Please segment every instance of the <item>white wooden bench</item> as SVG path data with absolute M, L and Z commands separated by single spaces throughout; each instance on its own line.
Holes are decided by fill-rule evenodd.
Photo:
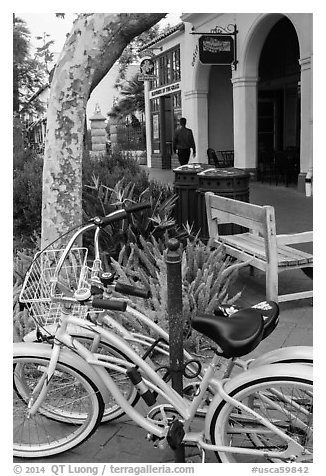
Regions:
M 290 245 L 313 241 L 313 231 L 293 234 L 276 235 L 276 229 L 274 208 L 270 206 L 260 206 L 216 195 L 211 192 L 206 192 L 205 196 L 208 227 L 210 239 L 215 243 L 224 243 L 227 254 L 234 257 L 243 262 L 251 258 L 250 265 L 261 270 L 266 273 L 266 299 L 279 302 L 312 297 L 312 291 L 305 291 L 283 295 L 278 295 L 278 273 L 296 268 L 313 267 L 313 255 L 297 249 Z M 247 228 L 249 231 L 243 233 L 231 235 L 219 235 L 218 225 L 226 223 L 233 223 Z

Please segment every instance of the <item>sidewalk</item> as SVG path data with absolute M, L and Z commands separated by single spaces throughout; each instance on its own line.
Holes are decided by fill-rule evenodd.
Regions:
M 174 454 L 169 448 L 163 451 L 154 448 L 152 444 L 145 439 L 146 432 L 133 423 L 128 417 L 124 417 L 114 422 L 102 424 L 97 431 L 86 443 L 75 449 L 58 456 L 35 460 L 35 462 L 58 463 L 156 463 L 174 462 Z M 282 233 L 308 230 L 312 229 L 312 200 L 299 193 L 294 189 L 278 186 L 273 186 L 252 182 L 250 186 L 250 199 L 252 203 L 274 205 L 276 214 L 277 232 Z M 307 299 L 279 304 L 281 311 L 279 324 L 274 332 L 251 353 L 248 358 L 282 347 L 294 345 L 313 345 L 313 332 L 312 328 L 313 310 L 311 299 Z M 253 304 L 264 300 L 265 282 L 264 275 L 255 270 L 254 276 L 250 276 L 249 270 L 244 268 L 241 272 L 237 287 L 243 291 L 243 295 L 239 303 L 244 306 Z M 292 285 L 297 290 L 299 286 L 306 290 L 313 282 L 299 269 L 292 272 L 281 273 L 280 286 L 282 292 L 291 292 Z M 157 169 L 150 169 L 150 177 L 163 183 L 168 183 L 172 185 L 174 176 L 173 171 L 165 171 Z M 187 454 L 198 455 L 190 457 L 186 461 L 200 462 L 197 449 L 187 449 Z M 207 452 L 207 462 L 215 462 L 215 455 L 211 452 Z M 146 411 L 145 406 L 139 403 L 143 410 Z M 16 457 L 15 462 L 21 461 Z M 27 462 L 32 460 L 23 460 Z

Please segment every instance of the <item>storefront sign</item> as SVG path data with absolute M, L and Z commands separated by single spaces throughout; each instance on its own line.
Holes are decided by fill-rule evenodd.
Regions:
M 234 40 L 233 36 L 229 35 L 218 35 L 216 34 L 212 35 L 204 35 L 199 38 L 199 58 L 202 64 L 207 64 L 226 65 L 234 63 L 235 59 L 235 53 Z
M 138 81 L 154 80 L 157 78 L 154 74 L 154 61 L 150 58 L 143 58 L 140 64 L 140 73 L 138 76 Z
M 170 85 L 169 85 L 150 91 L 150 99 L 157 97 L 173 92 L 179 91 L 180 89 L 180 83 L 175 83 Z

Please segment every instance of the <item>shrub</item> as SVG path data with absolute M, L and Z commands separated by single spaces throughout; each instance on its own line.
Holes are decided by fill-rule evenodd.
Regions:
M 13 269 L 13 341 L 21 341 L 25 335 L 35 327 L 34 322 L 26 309 L 20 309 L 19 297 L 24 279 L 26 273 L 32 262 L 33 258 L 30 250 L 25 250 L 21 252 L 19 250 L 14 258 Z
M 134 175 L 132 181 L 128 181 L 124 176 L 111 187 L 107 185 L 108 181 L 108 177 L 101 175 L 101 179 L 97 176 L 92 175 L 92 183 L 84 186 L 84 212 L 87 218 L 93 217 L 98 215 L 103 216 L 125 205 L 136 203 L 150 203 L 151 208 L 131 215 L 128 220 L 124 220 L 110 225 L 106 227 L 107 233 L 103 232 L 101 236 L 101 249 L 108 254 L 112 254 L 116 257 L 120 251 L 122 246 L 131 242 L 139 242 L 140 235 L 147 240 L 152 234 L 158 239 L 162 237 L 167 228 L 175 228 L 175 221 L 172 217 L 174 205 L 177 198 L 173 192 L 171 187 L 153 181 L 149 181 L 146 175 L 142 172 Z M 138 168 L 137 164 L 134 164 L 135 172 Z M 120 177 L 119 173 L 116 177 Z
M 42 181 L 43 159 L 28 150 L 15 155 L 14 161 L 13 184 L 13 221 L 14 243 L 15 249 L 32 248 L 35 243 L 35 236 L 40 234 L 41 226 L 42 187 Z
M 30 150 L 17 146 L 14 150 L 13 193 L 13 217 L 14 249 L 34 248 L 35 244 L 35 238 L 40 234 L 41 226 L 42 192 L 42 180 L 43 158 Z M 127 183 L 134 183 L 134 194 L 137 199 L 146 188 L 150 187 L 150 193 L 157 197 L 161 192 L 166 196 L 173 193 L 167 190 L 162 192 L 162 188 L 158 184 L 150 183 L 146 174 L 133 158 L 124 158 L 119 154 L 103 157 L 95 160 L 91 160 L 86 150 L 83 157 L 83 184 L 93 184 L 93 177 L 101 177 L 101 185 L 112 188 L 123 179 Z M 83 206 L 86 217 L 103 213 L 97 192 L 84 186 Z
M 230 259 L 226 257 L 224 246 L 212 249 L 210 243 L 206 244 L 197 239 L 193 240 L 187 239 L 182 251 L 182 274 L 183 316 L 185 328 L 189 330 L 192 316 L 198 312 L 213 313 L 220 304 L 232 304 L 239 298 L 240 293 L 230 296 L 230 285 L 236 277 L 239 268 L 243 265 L 239 263 L 231 264 Z M 127 284 L 134 284 L 136 283 L 151 291 L 151 297 L 147 300 L 133 297 L 129 297 L 134 306 L 148 316 L 168 332 L 167 297 L 167 269 L 165 259 L 166 247 L 167 243 L 159 242 L 152 238 L 147 242 L 141 238 L 141 247 L 134 243 L 130 245 L 131 252 L 125 247 L 121 250 L 118 260 L 112 260 L 112 266 L 121 281 Z M 198 343 L 198 335 L 194 332 L 192 337 L 188 337 L 188 346 L 192 346 Z M 142 325 L 142 332 L 150 332 L 150 328 L 145 330 Z M 122 313 L 121 318 L 127 323 Z
M 125 179 L 126 183 L 131 182 L 136 184 L 136 192 L 141 193 L 148 185 L 148 180 L 147 175 L 143 169 L 137 164 L 136 160 L 130 157 L 123 157 L 120 152 L 110 155 L 104 155 L 96 159 L 92 159 L 86 156 L 83 159 L 83 185 L 93 183 L 93 177 L 100 177 L 102 184 L 108 187 L 113 188 L 115 184 L 123 178 Z

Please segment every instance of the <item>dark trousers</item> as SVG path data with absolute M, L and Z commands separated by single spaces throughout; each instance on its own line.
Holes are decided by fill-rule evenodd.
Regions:
M 178 151 L 177 151 L 180 164 L 181 165 L 185 165 L 188 163 L 190 155 L 190 148 L 188 149 L 178 149 Z

